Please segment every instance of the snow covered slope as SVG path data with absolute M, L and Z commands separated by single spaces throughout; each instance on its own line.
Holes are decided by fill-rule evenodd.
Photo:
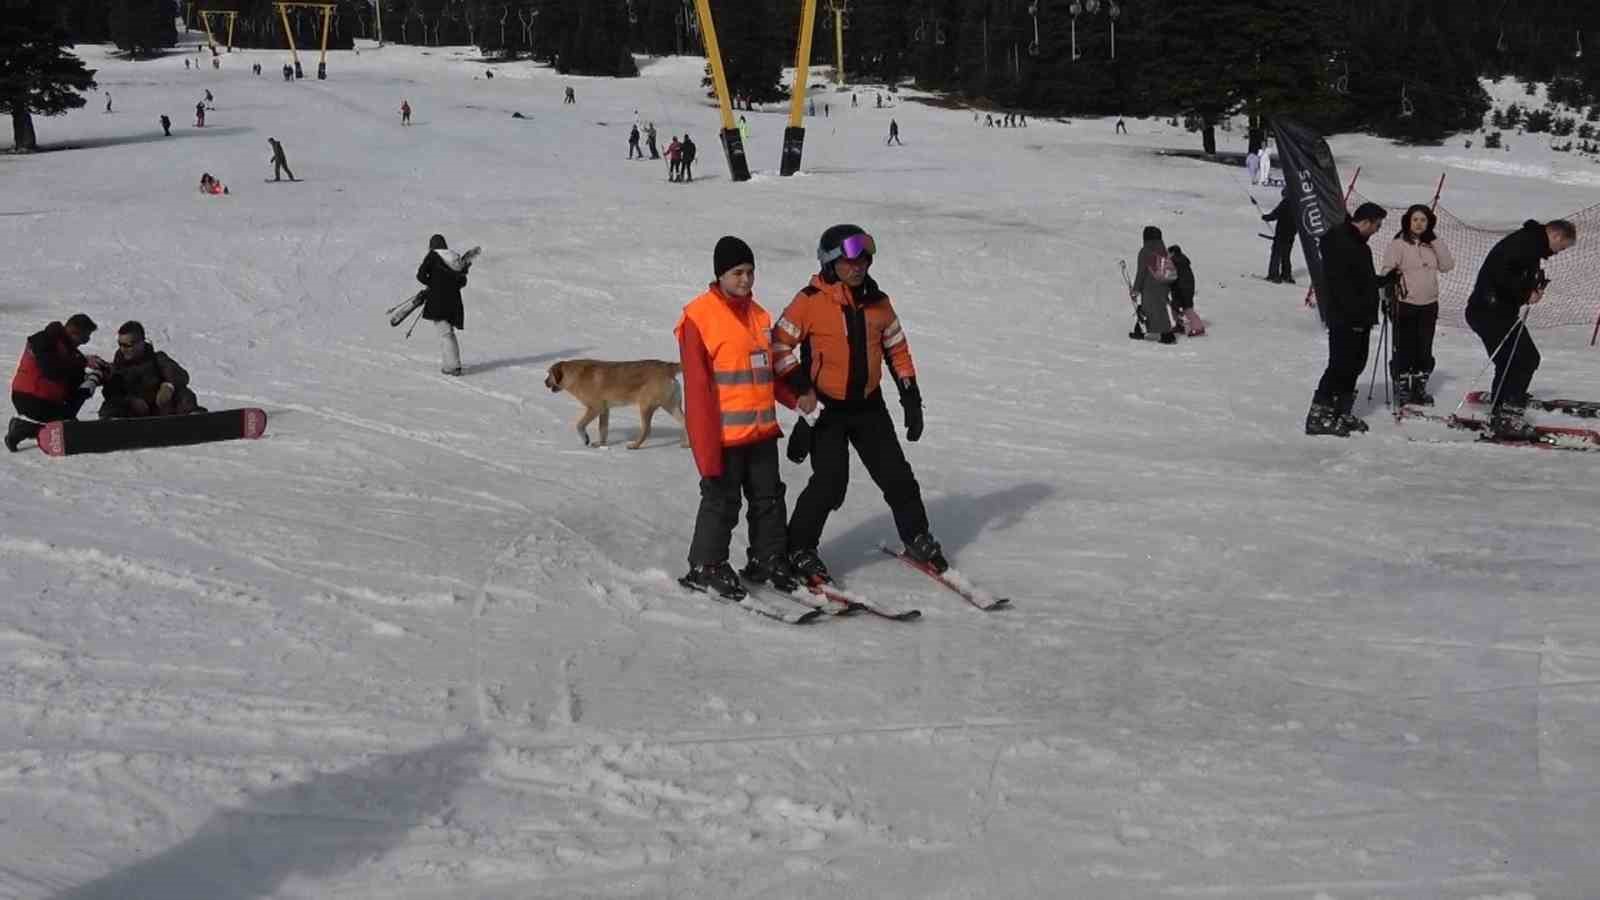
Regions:
M 262 405 L 272 417 L 263 441 L 49 460 L 31 448 L 0 463 L 0 898 L 1150 897 L 1588 897 L 1600 876 L 1592 848 L 1600 780 L 1600 632 L 1594 455 L 1408 441 L 1444 435 L 1371 409 L 1373 433 L 1347 441 L 1299 434 L 1326 340 L 1298 292 L 1254 280 L 1268 253 L 1240 171 L 1153 153 L 1198 141 L 1153 122 L 1032 122 L 1027 130 L 974 127 L 969 112 L 826 93 L 832 115 L 809 120 L 804 176 L 777 178 L 783 113 L 751 113 L 753 183 L 729 183 L 696 59 L 646 60 L 640 80 L 568 79 L 525 65 L 486 70 L 464 50 L 369 46 L 330 59 L 330 81 L 281 82 L 279 52 L 233 53 L 219 73 L 168 59 L 130 64 L 83 47 L 115 101 L 38 123 L 43 141 L 81 149 L 0 159 L 0 348 L 80 309 L 103 326 L 90 349 L 109 356 L 116 325 L 132 317 L 189 370 L 206 405 Z M 846 220 L 868 227 L 881 247 L 875 271 L 905 320 L 927 400 L 927 434 L 909 447 L 938 537 L 968 577 L 1015 600 L 1008 611 L 982 614 L 875 551 L 893 524 L 862 470 L 822 552 L 854 588 L 926 613 L 912 625 L 856 617 L 788 628 L 676 590 L 698 492 L 692 462 L 665 416 L 645 450 L 585 449 L 571 426 L 577 404 L 542 387 L 544 368 L 561 357 L 671 357 L 678 309 L 708 282 L 713 242 L 735 232 L 756 248 L 758 293 L 774 312 L 808 279 L 820 230 Z M 1143 224 L 1157 224 L 1194 259 L 1210 336 L 1170 347 L 1135 342 L 1115 260 L 1134 256 Z M 466 289 L 465 378 L 440 376 L 434 336 L 390 329 L 382 311 L 410 292 L 431 233 L 485 248 Z M 1594 201 L 1571 183 L 1453 171 L 1448 205 L 1481 221 L 1555 215 Z M 1333 143 L 1372 197 L 1427 199 L 1438 164 L 1358 137 Z M 1587 333 L 1543 332 L 1538 392 L 1600 398 Z M 634 111 L 668 137 L 689 129 L 702 149 L 696 184 L 668 184 L 663 163 L 624 161 Z M 1439 338 L 1441 403 L 1461 396 L 1484 364 L 1472 335 L 1447 329 Z M 269 136 L 282 140 L 300 184 L 266 184 Z M 226 199 L 195 192 L 202 170 L 231 185 Z M 217 99 L 202 131 L 188 117 L 206 87 Z M 613 444 L 633 437 L 633 412 L 617 411 Z M 907 146 L 882 146 L 892 115 Z M 792 499 L 808 472 L 785 464 Z

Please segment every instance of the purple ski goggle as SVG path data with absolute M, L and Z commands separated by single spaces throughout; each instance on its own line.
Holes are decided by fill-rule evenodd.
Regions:
M 868 234 L 863 233 L 849 236 L 835 249 L 819 253 L 819 260 L 823 266 L 842 257 L 852 261 L 857 260 L 864 256 L 871 257 L 876 256 L 876 248 L 874 239 Z

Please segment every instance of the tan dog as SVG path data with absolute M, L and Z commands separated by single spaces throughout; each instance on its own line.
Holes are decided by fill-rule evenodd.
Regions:
M 642 424 L 641 432 L 635 441 L 627 445 L 629 449 L 638 449 L 650 435 L 652 416 L 657 409 L 664 409 L 686 428 L 681 446 L 688 446 L 686 423 L 682 407 L 682 393 L 675 376 L 681 371 L 681 364 L 661 360 L 609 361 L 580 359 L 556 362 L 549 368 L 545 384 L 552 392 L 567 391 L 585 407 L 575 424 L 586 446 L 591 444 L 587 430 L 588 424 L 595 419 L 599 420 L 599 446 L 605 446 L 608 438 L 609 410 L 612 406 L 634 405 L 638 408 Z

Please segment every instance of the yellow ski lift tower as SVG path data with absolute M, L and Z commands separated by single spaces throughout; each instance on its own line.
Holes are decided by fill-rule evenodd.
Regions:
M 700 29 L 708 59 L 712 68 L 713 80 L 718 96 L 723 129 L 721 135 L 733 182 L 748 181 L 751 177 L 745 152 L 732 112 L 731 99 L 710 9 L 709 0 L 695 0 Z
M 845 26 L 844 16 L 848 13 L 848 0 L 828 0 L 828 8 L 834 17 L 834 27 L 836 42 L 836 84 L 843 86 L 845 77 L 843 31 Z
M 231 53 L 233 48 L 232 41 L 235 23 L 238 13 L 234 10 L 211 10 L 201 9 L 196 10 L 207 35 L 208 43 L 214 54 L 217 42 L 211 24 L 211 16 L 225 16 L 227 23 L 227 52 Z
M 790 176 L 800 169 L 805 131 L 802 124 L 809 77 L 809 68 L 817 6 L 817 0 L 804 0 L 797 49 L 795 79 L 791 94 L 791 108 L 788 126 L 785 130 L 780 167 L 780 175 Z
M 320 9 L 322 14 L 321 48 L 317 76 L 319 80 L 326 80 L 326 50 L 331 27 L 331 19 L 336 6 L 332 3 L 306 2 L 274 2 L 280 15 L 291 54 L 296 78 L 303 78 L 303 72 L 288 15 L 289 8 L 303 8 Z

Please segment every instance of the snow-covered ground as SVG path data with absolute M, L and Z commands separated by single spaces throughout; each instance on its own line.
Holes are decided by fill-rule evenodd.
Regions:
M 1299 433 L 1326 345 L 1299 292 L 1253 279 L 1267 257 L 1241 171 L 1153 153 L 1199 141 L 1155 122 L 1033 121 L 1025 131 L 975 128 L 968 112 L 824 93 L 833 115 L 809 120 L 805 175 L 777 178 L 783 114 L 751 114 L 753 183 L 729 182 L 695 59 L 647 61 L 640 80 L 569 79 L 521 64 L 488 81 L 465 50 L 365 47 L 330 58 L 330 81 L 282 82 L 280 52 L 233 53 L 220 72 L 183 70 L 180 57 L 130 64 L 83 47 L 115 101 L 38 123 L 43 142 L 82 149 L 0 159 L 0 348 L 80 309 L 103 326 L 90 348 L 109 357 L 116 325 L 134 317 L 191 372 L 203 404 L 264 406 L 272 417 L 265 440 L 56 460 L 29 449 L 0 461 L 0 880 L 3 898 L 1062 897 L 1581 898 L 1600 885 L 1600 624 L 1594 455 L 1412 441 L 1446 434 L 1371 411 L 1372 434 L 1344 441 Z M 927 398 L 927 435 L 909 448 L 937 533 L 966 576 L 1014 599 L 1014 608 L 985 615 L 875 552 L 893 533 L 887 510 L 861 470 L 822 551 L 854 588 L 925 611 L 912 625 L 855 617 L 790 628 L 676 590 L 697 495 L 694 466 L 665 416 L 645 450 L 585 449 L 571 427 L 577 405 L 541 384 L 555 359 L 671 357 L 677 310 L 708 282 L 714 240 L 736 232 L 756 248 L 759 294 L 774 312 L 807 280 L 821 229 L 858 221 L 880 242 L 875 270 L 906 322 Z M 1194 257 L 1209 336 L 1170 347 L 1128 341 L 1131 316 L 1116 269 L 1152 222 Z M 485 250 L 466 291 L 465 378 L 440 376 L 434 335 L 386 325 L 434 231 Z M 1446 203 L 1461 216 L 1510 223 L 1590 205 L 1584 184 L 1453 170 Z M 1427 200 L 1440 163 L 1370 138 L 1338 138 L 1341 169 L 1363 165 L 1363 192 L 1386 201 Z M 1600 398 L 1587 329 L 1545 330 L 1536 391 Z M 624 161 L 633 110 L 668 136 L 690 129 L 703 151 L 695 185 L 668 184 L 663 164 Z M 1470 333 L 1442 331 L 1436 389 L 1447 409 L 1484 365 Z M 300 184 L 266 184 L 269 135 L 282 139 Z M 217 94 L 204 131 L 189 126 L 203 88 Z M 226 199 L 195 192 L 202 170 L 231 185 Z M 633 413 L 618 412 L 612 441 L 633 436 Z M 907 145 L 882 146 L 891 115 Z M 808 473 L 785 464 L 792 499 Z

